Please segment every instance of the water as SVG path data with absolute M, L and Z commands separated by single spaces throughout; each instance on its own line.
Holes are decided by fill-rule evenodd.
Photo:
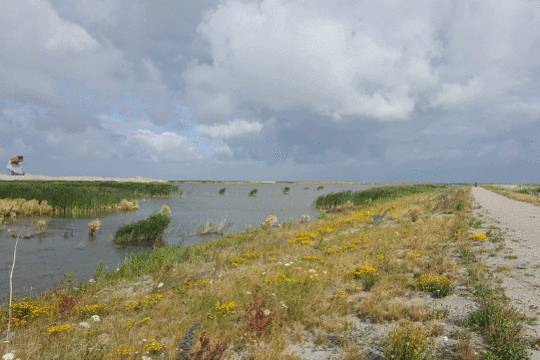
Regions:
M 290 195 L 283 195 L 284 184 L 179 184 L 179 188 L 183 193 L 183 197 L 167 198 L 146 198 L 141 200 L 139 209 L 135 212 L 110 214 L 99 217 L 103 227 L 92 237 L 88 235 L 88 223 L 95 218 L 76 219 L 56 218 L 49 219 L 47 227 L 42 236 L 29 239 L 20 239 L 17 246 L 16 263 L 13 278 L 14 295 L 18 297 L 33 295 L 55 287 L 61 275 L 75 269 L 74 278 L 78 281 L 87 282 L 92 276 L 101 260 L 106 270 L 113 270 L 130 255 L 150 250 L 146 248 L 124 248 L 114 245 L 111 239 L 115 231 L 123 224 L 141 219 L 154 212 L 159 212 L 164 204 L 170 206 L 172 219 L 164 238 L 166 246 L 181 243 L 186 246 L 204 242 L 215 237 L 211 235 L 198 235 L 197 229 L 208 222 L 217 223 L 224 221 L 231 224 L 226 232 L 242 232 L 247 224 L 257 229 L 270 213 L 278 217 L 279 224 L 292 217 L 296 223 L 305 214 L 316 220 L 317 212 L 312 209 L 312 205 L 318 196 L 329 193 L 348 190 L 359 191 L 374 187 L 369 185 L 324 185 L 324 190 L 316 190 L 318 185 L 309 184 L 290 184 Z M 13 260 L 13 252 L 16 240 L 8 235 L 5 227 L 0 233 L 0 302 L 9 297 L 9 273 Z M 18 228 L 24 232 L 25 227 L 36 229 L 37 220 L 19 220 L 6 228 Z M 253 187 L 258 189 L 257 197 L 249 197 L 248 193 Z M 226 188 L 225 195 L 218 195 L 219 189 Z

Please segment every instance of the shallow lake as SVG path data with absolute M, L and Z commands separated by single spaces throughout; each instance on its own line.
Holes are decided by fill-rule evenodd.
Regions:
M 151 250 L 151 248 L 124 248 L 114 245 L 111 239 L 114 233 L 121 225 L 144 218 L 154 212 L 159 212 L 163 205 L 168 205 L 171 210 L 172 220 L 164 236 L 165 244 L 170 245 L 181 243 L 186 246 L 204 242 L 216 237 L 211 235 L 199 235 L 197 229 L 208 222 L 216 224 L 225 221 L 231 225 L 226 232 L 242 232 L 247 225 L 257 229 L 269 214 L 277 216 L 279 224 L 292 218 L 297 223 L 304 214 L 316 220 L 317 212 L 311 207 L 319 195 L 348 190 L 359 191 L 368 189 L 377 185 L 349 185 L 325 184 L 323 190 L 316 190 L 319 185 L 309 184 L 273 184 L 178 184 L 183 197 L 165 198 L 141 198 L 140 208 L 133 212 L 117 212 L 98 217 L 102 223 L 102 227 L 93 237 L 88 234 L 88 223 L 95 218 L 51 218 L 41 237 L 36 236 L 30 239 L 20 239 L 17 247 L 16 262 L 13 278 L 14 297 L 22 297 L 32 295 L 55 287 L 62 274 L 75 270 L 74 279 L 86 282 L 91 279 L 101 260 L 106 270 L 114 269 L 132 254 Z M 7 228 L 19 229 L 24 232 L 25 227 L 36 229 L 37 218 L 32 220 L 19 220 L 0 231 L 0 302 L 9 298 L 9 272 L 12 264 L 15 239 L 8 236 Z M 258 189 L 257 195 L 250 198 L 247 194 L 254 188 Z M 282 192 L 285 186 L 291 187 L 288 196 Z M 217 194 L 221 188 L 226 188 L 224 196 Z

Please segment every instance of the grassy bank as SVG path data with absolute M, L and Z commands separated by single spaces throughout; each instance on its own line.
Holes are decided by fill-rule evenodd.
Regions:
M 178 189 L 175 185 L 160 183 L 137 183 L 105 181 L 88 182 L 84 181 L 22 181 L 0 181 L 0 199 L 23 199 L 29 201 L 33 200 L 39 202 L 39 207 L 33 210 L 35 214 L 43 214 L 46 207 L 50 207 L 50 212 L 55 213 L 67 214 L 75 212 L 80 213 L 112 209 L 119 206 L 123 199 L 130 200 L 139 197 L 166 197 L 178 194 Z M 20 206 L 20 213 L 32 215 L 31 210 L 25 211 Z M 17 213 L 17 209 L 10 208 L 9 211 Z M 0 213 L 5 213 L 6 209 L 0 209 Z M 44 200 L 46 204 L 42 206 Z M 6 203 L 6 207 L 10 205 Z
M 536 195 L 536 194 L 540 193 L 540 186 L 536 185 L 491 185 L 483 184 L 481 186 L 488 190 L 495 192 L 499 194 L 507 197 L 511 199 L 530 203 L 537 206 L 540 206 L 540 196 Z
M 420 185 L 394 186 L 379 187 L 357 192 L 347 191 L 336 193 L 331 193 L 324 196 L 320 196 L 315 202 L 315 207 L 320 209 L 345 205 L 349 202 L 355 205 L 362 205 L 368 202 L 375 201 L 383 201 L 394 198 L 432 191 L 446 189 L 447 185 L 441 185 L 424 184 Z
M 269 230 L 249 230 L 190 247 L 165 247 L 128 259 L 117 271 L 105 272 L 98 268 L 93 281 L 66 286 L 71 280 L 60 282 L 57 290 L 28 301 L 18 300 L 13 308 L 15 332 L 10 345 L 20 359 L 52 358 L 57 355 L 62 359 L 146 359 L 160 359 L 164 354 L 170 359 L 304 359 L 309 357 L 294 351 L 300 349 L 319 354 L 317 358 L 366 359 L 376 356 L 403 360 L 438 359 L 481 359 L 484 354 L 491 354 L 489 359 L 507 359 L 508 345 L 503 352 L 492 348 L 508 340 L 517 352 L 523 349 L 518 325 L 519 319 L 508 311 L 504 301 L 491 286 L 475 250 L 475 245 L 491 239 L 474 234 L 477 222 L 470 214 L 470 194 L 462 188 L 400 197 L 343 209 L 340 213 L 328 212 L 317 221 Z M 470 301 L 473 293 L 479 294 L 480 313 L 458 312 L 450 301 Z M 2 332 L 6 333 L 8 310 L 5 305 L 0 311 Z M 504 338 L 493 333 L 501 326 L 510 329 L 512 334 Z M 495 310 L 501 313 L 494 322 L 489 319 Z M 487 346 L 477 340 L 483 335 Z

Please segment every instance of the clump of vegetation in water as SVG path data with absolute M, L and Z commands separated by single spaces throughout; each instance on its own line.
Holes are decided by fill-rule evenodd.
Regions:
M 226 188 L 223 188 L 219 190 L 219 195 L 224 195 L 226 190 Z
M 318 190 L 323 190 L 324 188 L 324 186 L 320 185 L 322 186 L 318 186 L 317 189 Z
M 288 195 L 290 190 L 290 187 L 285 187 L 283 190 L 283 194 L 284 194 Z
M 88 228 L 89 234 L 93 235 L 95 232 L 96 231 L 100 229 L 102 225 L 100 220 L 98 219 L 92 221 L 88 224 Z
M 160 243 L 164 232 L 168 226 L 171 219 L 168 213 L 155 213 L 150 215 L 146 218 L 133 223 L 126 224 L 117 229 L 117 230 L 113 236 L 113 242 L 120 244 L 136 244 L 140 243 L 145 244 L 149 244 Z
M 249 193 L 249 196 L 256 196 L 258 191 L 258 189 L 254 188 L 256 189 L 252 189 Z

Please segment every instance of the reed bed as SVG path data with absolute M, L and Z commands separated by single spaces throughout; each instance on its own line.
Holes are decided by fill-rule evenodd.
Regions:
M 0 214 L 4 216 L 14 216 L 18 214 L 31 215 L 85 213 L 100 210 L 111 210 L 116 208 L 129 209 L 135 209 L 139 206 L 127 200 L 139 197 L 167 197 L 179 194 L 178 187 L 169 184 L 155 183 L 123 183 L 108 181 L 95 182 L 73 181 L 22 181 L 0 181 L 0 204 Z

